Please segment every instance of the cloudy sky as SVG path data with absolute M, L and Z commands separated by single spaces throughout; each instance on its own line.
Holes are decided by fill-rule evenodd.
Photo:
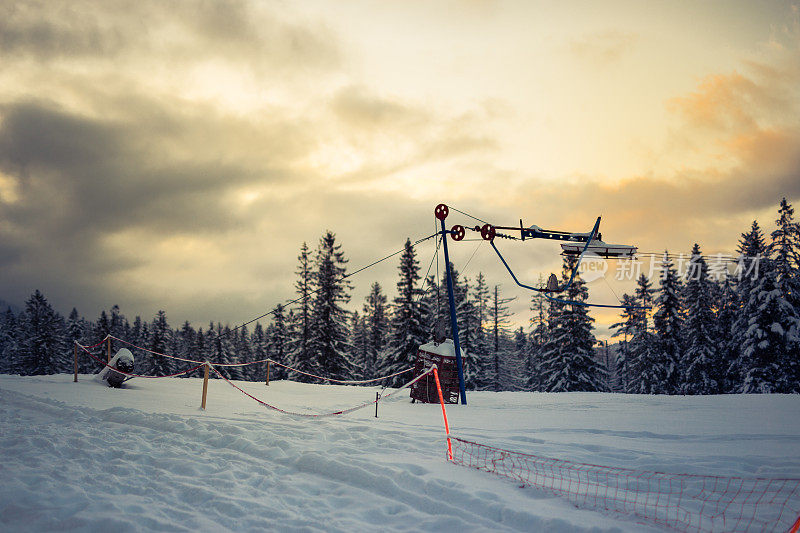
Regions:
M 714 1 L 498 2 L 488 0 L 374 2 L 209 0 L 169 2 L 143 0 L 6 2 L 0 2 L 0 298 L 20 304 L 37 288 L 64 314 L 73 306 L 90 319 L 117 303 L 128 317 L 166 311 L 171 323 L 245 322 L 292 297 L 296 257 L 304 240 L 313 249 L 326 228 L 335 232 L 353 270 L 434 231 L 433 207 L 442 202 L 499 225 L 528 224 L 571 231 L 587 231 L 600 214 L 605 241 L 637 244 L 641 250 L 688 252 L 695 241 L 708 253 L 733 252 L 739 235 L 755 218 L 771 231 L 779 198 L 800 199 L 800 6 L 791 2 Z M 465 242 L 451 245 L 454 261 L 471 279 L 481 270 L 510 297 L 521 314 L 530 296 L 514 288 L 484 244 Z M 548 242 L 503 243 L 521 277 L 528 282 L 559 268 L 558 246 Z M 351 309 L 360 308 L 370 282 L 380 280 L 391 298 L 395 295 L 396 259 L 356 276 Z M 612 292 L 595 282 L 590 287 L 593 302 L 616 303 Z M 432 241 L 417 249 L 424 270 L 433 255 Z M 617 313 L 594 312 L 601 334 Z M 447 224 L 475 222 L 454 212 Z

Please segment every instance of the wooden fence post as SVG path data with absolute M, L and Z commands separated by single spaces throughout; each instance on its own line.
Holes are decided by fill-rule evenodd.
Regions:
M 112 350 L 111 343 L 111 339 L 110 334 L 107 338 L 107 353 L 108 363 L 112 362 L 111 361 L 111 348 Z
M 206 402 L 208 382 L 209 372 L 209 364 L 207 361 L 204 366 L 204 377 L 202 393 L 201 407 L 204 411 L 206 408 Z
M 380 397 L 379 396 L 379 392 L 376 391 L 375 411 L 375 418 L 378 418 L 378 405 Z
M 78 347 L 76 341 L 74 344 L 74 382 L 78 382 Z
M 270 362 L 268 359 L 267 364 L 266 385 L 267 386 L 269 386 L 270 376 Z

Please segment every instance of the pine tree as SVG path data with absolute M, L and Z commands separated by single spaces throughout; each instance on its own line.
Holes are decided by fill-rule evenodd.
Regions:
M 508 333 L 507 329 L 510 324 L 508 320 L 511 315 L 508 308 L 508 303 L 512 302 L 515 298 L 502 298 L 500 294 L 500 289 L 498 285 L 495 285 L 492 292 L 489 311 L 490 331 L 492 347 L 492 365 L 491 369 L 492 383 L 493 390 L 497 392 L 506 388 L 505 385 L 509 383 L 513 378 L 507 375 L 503 375 L 507 369 L 502 368 L 501 360 L 506 361 L 510 358 L 510 352 L 504 349 L 508 339 Z
M 741 235 L 737 251 L 740 255 L 735 275 L 737 299 L 742 305 L 740 311 L 736 314 L 730 336 L 735 353 L 732 358 L 732 362 L 727 372 L 730 380 L 737 384 L 737 392 L 741 391 L 746 371 L 743 365 L 744 359 L 741 348 L 743 346 L 751 314 L 747 309 L 748 303 L 754 301 L 752 293 L 759 277 L 759 270 L 762 265 L 762 261 L 768 254 L 768 250 L 764 240 L 763 234 L 757 221 L 753 221 L 750 231 Z
M 310 347 L 312 316 L 312 300 L 314 288 L 314 275 L 312 261 L 307 243 L 303 242 L 298 258 L 298 267 L 295 273 L 298 277 L 295 286 L 295 294 L 297 295 L 296 308 L 291 310 L 293 319 L 290 327 L 295 333 L 291 338 L 286 364 L 304 372 L 315 373 L 316 369 L 315 357 L 310 353 Z M 295 372 L 291 379 L 307 382 L 312 378 Z
M 616 358 L 619 387 L 623 392 L 630 392 L 629 381 L 631 374 L 630 368 L 632 359 L 630 355 L 630 342 L 639 331 L 641 322 L 641 313 L 639 309 L 636 309 L 638 302 L 636 298 L 628 294 L 623 294 L 622 299 L 622 305 L 624 306 L 620 315 L 620 321 L 612 324 L 611 328 L 614 332 L 611 338 L 622 336 L 624 337 L 619 343 L 619 348 Z
M 532 391 L 543 391 L 543 386 L 541 362 L 541 352 L 549 335 L 548 305 L 546 297 L 541 293 L 535 292 L 532 297 L 530 310 L 534 313 L 530 320 L 531 327 L 527 345 L 525 370 L 527 378 L 526 389 Z M 543 276 L 539 275 L 537 288 L 544 288 L 545 284 Z
M 684 394 L 713 394 L 721 392 L 720 382 L 722 376 L 719 376 L 720 360 L 715 337 L 715 328 L 712 298 L 712 284 L 708 276 L 708 267 L 696 242 L 692 248 L 686 283 L 683 290 L 683 296 L 686 312 L 683 334 L 684 338 L 683 365 L 685 372 L 682 387 Z
M 66 331 L 66 344 L 72 348 L 73 357 L 74 357 L 75 341 L 85 346 L 87 342 L 86 336 L 89 330 L 89 324 L 78 313 L 77 309 L 73 308 L 67 320 Z M 78 348 L 78 371 L 84 373 L 87 366 L 87 360 L 88 358 L 81 348 Z M 0 354 L 2 349 L 0 347 Z
M 397 283 L 397 295 L 393 301 L 390 322 L 390 333 L 386 349 L 383 354 L 382 361 L 380 366 L 382 375 L 387 375 L 413 367 L 419 347 L 427 342 L 428 332 L 422 321 L 422 308 L 418 301 L 423 291 L 416 286 L 420 279 L 419 266 L 411 240 L 407 239 L 404 250 L 400 258 L 399 273 L 399 279 Z M 385 380 L 385 385 L 391 387 L 399 387 L 408 381 L 408 374 L 403 374 Z
M 715 317 L 715 331 L 714 336 L 718 346 L 720 366 L 719 370 L 720 388 L 720 393 L 734 393 L 740 391 L 741 385 L 738 372 L 731 372 L 730 369 L 739 369 L 737 361 L 740 346 L 735 345 L 731 335 L 736 320 L 741 311 L 737 292 L 735 291 L 727 270 L 725 276 L 716 292 L 717 297 Z
M 378 282 L 374 282 L 363 306 L 363 325 L 365 337 L 364 364 L 364 379 L 370 379 L 376 377 L 376 372 L 379 354 L 384 348 L 389 331 L 389 323 L 387 313 L 387 297 L 383 294 L 382 287 Z
M 490 366 L 487 359 L 491 353 L 491 347 L 489 331 L 490 305 L 490 292 L 483 273 L 478 273 L 472 295 L 472 299 L 475 316 L 475 333 L 470 352 L 476 361 L 477 370 L 472 380 L 475 390 L 488 390 L 492 384 L 491 376 L 488 371 Z
M 149 375 L 158 376 L 170 375 L 173 371 L 173 367 L 172 360 L 159 354 L 173 355 L 169 353 L 172 342 L 172 331 L 169 326 L 167 321 L 166 314 L 163 310 L 159 310 L 153 320 L 151 326 L 149 344 L 149 348 L 153 353 L 146 353 L 147 360 L 145 366 Z
M 22 363 L 22 374 L 27 375 L 54 374 L 61 370 L 62 351 L 64 350 L 64 327 L 63 318 L 54 311 L 42 293 L 38 290 L 26 301 L 24 314 L 21 319 L 21 329 L 22 335 L 19 340 Z
M 291 341 L 287 324 L 287 317 L 285 314 L 285 309 L 282 304 L 278 304 L 274 309 L 272 313 L 273 320 L 268 341 L 269 349 L 269 357 L 275 361 L 282 364 L 287 364 Z M 287 374 L 286 370 L 282 366 L 274 365 L 271 371 L 275 379 L 285 379 Z M 264 357 L 256 347 L 256 352 L 254 356 L 254 360 L 259 360 Z
M 348 357 L 351 347 L 349 343 L 348 311 L 341 306 L 349 301 L 350 285 L 346 278 L 346 259 L 332 232 L 327 231 L 320 241 L 315 258 L 314 288 L 315 294 L 313 302 L 310 344 L 313 365 L 316 369 L 315 373 L 327 377 L 343 380 L 351 379 L 354 370 Z
M 683 350 L 681 332 L 683 324 L 684 314 L 680 296 L 682 289 L 682 284 L 667 251 L 665 252 L 661 265 L 661 274 L 660 285 L 655 302 L 656 308 L 653 318 L 654 329 L 657 340 L 657 353 L 655 359 L 651 362 L 653 366 L 654 388 L 649 392 L 665 394 L 680 394 L 682 375 L 681 366 Z
M 603 386 L 603 371 L 594 357 L 594 349 L 595 339 L 591 331 L 593 319 L 588 315 L 588 309 L 584 306 L 551 301 L 549 313 L 550 325 L 550 334 L 542 349 L 542 371 L 545 390 L 552 392 L 571 391 L 600 391 Z M 563 295 L 566 301 L 585 302 L 588 298 L 588 291 L 581 277 L 577 274 L 572 284 Z M 562 271 L 562 281 L 567 282 L 575 266 L 577 258 L 573 256 L 565 256 Z
M 177 356 L 188 359 L 197 359 L 197 333 L 194 329 L 189 321 L 185 321 L 180 330 L 172 336 L 174 340 L 175 348 L 174 352 Z M 182 369 L 187 367 L 188 363 L 175 361 L 176 365 Z M 190 377 L 187 373 L 180 377 Z
M 355 370 L 353 378 L 362 379 L 367 375 L 367 371 L 366 367 L 367 363 L 369 346 L 367 330 L 368 329 L 365 317 L 361 316 L 358 311 L 354 311 L 351 316 L 350 342 L 352 347 L 351 357 L 351 361 Z
M 782 349 L 782 370 L 786 373 L 788 386 L 786 392 L 800 392 L 800 223 L 794 221 L 794 209 L 783 197 L 779 208 L 776 230 L 772 232 L 769 251 L 773 259 L 777 288 L 786 304 L 783 311 L 782 326 L 787 332 Z
M 20 320 L 15 314 L 9 306 L 0 317 L 0 373 L 5 374 L 21 374 L 19 342 L 21 335 L 19 324 Z
M 790 377 L 784 364 L 784 350 L 791 341 L 796 341 L 786 326 L 796 327 L 796 312 L 782 296 L 778 288 L 777 273 L 771 260 L 763 258 L 759 276 L 750 291 L 750 298 L 743 309 L 748 319 L 748 325 L 743 338 L 741 363 L 743 375 L 742 393 L 764 393 L 787 392 L 794 389 L 795 383 L 789 383 Z

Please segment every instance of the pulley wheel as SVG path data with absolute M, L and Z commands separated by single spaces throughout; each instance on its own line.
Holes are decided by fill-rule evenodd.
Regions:
M 465 234 L 465 228 L 460 225 L 454 225 L 451 230 L 451 236 L 454 241 L 460 241 L 464 238 Z
M 496 230 L 495 227 L 489 224 L 485 224 L 480 230 L 482 238 L 489 241 L 493 240 L 496 234 Z
M 447 217 L 449 213 L 449 209 L 447 205 L 443 204 L 438 204 L 435 209 L 435 214 L 436 218 L 443 221 Z

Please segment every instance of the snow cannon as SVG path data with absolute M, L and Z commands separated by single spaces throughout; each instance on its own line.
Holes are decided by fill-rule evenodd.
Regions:
M 114 356 L 109 363 L 110 368 L 106 368 L 105 379 L 111 387 L 119 388 L 128 377 L 123 372 L 130 374 L 134 369 L 134 360 L 133 355 L 127 348 L 122 348 Z M 121 371 L 117 373 L 114 369 Z

